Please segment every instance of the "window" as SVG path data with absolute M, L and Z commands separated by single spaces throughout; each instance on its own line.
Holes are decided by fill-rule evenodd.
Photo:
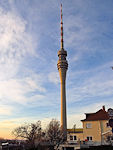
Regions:
M 70 140 L 73 140 L 73 136 L 70 136 Z
M 77 137 L 75 136 L 70 136 L 70 140 L 72 141 L 76 141 L 77 139 Z
M 90 136 L 88 136 L 87 139 L 88 141 L 92 141 L 92 137 Z
M 74 136 L 74 140 L 77 140 L 76 136 Z
M 110 127 L 108 122 L 107 124 L 106 122 L 106 127 Z
M 92 124 L 90 123 L 86 123 L 86 128 L 92 128 Z

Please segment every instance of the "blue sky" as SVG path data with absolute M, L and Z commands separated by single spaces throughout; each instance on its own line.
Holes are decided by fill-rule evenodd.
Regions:
M 87 0 L 42 0 L 0 0 L 0 68 L 0 132 L 2 137 L 11 137 L 11 130 L 25 122 L 35 122 L 41 119 L 43 128 L 53 118 L 60 120 L 60 81 L 57 66 L 58 57 L 57 53 L 60 48 L 60 5 L 62 1 L 63 7 L 64 37 L 64 47 L 68 54 L 67 58 L 69 65 L 66 84 L 67 94 L 67 114 L 68 128 L 72 128 L 75 123 L 77 127 L 82 127 L 80 120 L 85 118 L 84 113 L 94 112 L 100 109 L 104 104 L 108 110 L 108 108 L 113 106 L 113 70 L 109 67 L 113 66 L 113 0 L 93 0 L 95 1 Z

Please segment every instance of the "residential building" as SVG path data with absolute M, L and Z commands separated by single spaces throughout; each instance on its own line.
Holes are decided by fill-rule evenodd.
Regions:
M 109 118 L 108 113 L 105 109 L 105 106 L 103 106 L 102 109 L 101 109 L 94 113 L 85 113 L 86 117 L 84 120 L 81 120 L 83 124 L 83 128 L 79 129 L 67 129 L 68 134 L 67 139 L 68 142 L 71 143 L 76 143 L 80 141 L 84 143 L 84 142 L 89 143 L 91 143 L 95 145 L 106 144 L 107 138 L 108 136 L 112 134 L 112 129 L 109 125 Z
M 111 127 L 109 125 L 109 118 L 108 114 L 105 109 L 105 106 L 102 106 L 104 107 L 95 113 L 86 113 L 86 118 L 83 120 L 81 120 L 83 124 L 83 139 L 86 141 L 92 141 L 97 142 L 103 144 L 105 143 L 107 136 L 108 133 L 111 133 Z

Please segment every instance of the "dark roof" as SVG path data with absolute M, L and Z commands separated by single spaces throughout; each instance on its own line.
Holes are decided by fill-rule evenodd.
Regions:
M 78 128 L 74 129 L 67 129 L 67 132 L 70 133 L 83 133 L 83 128 Z
M 109 118 L 108 114 L 105 110 L 101 109 L 95 113 L 86 113 L 86 119 L 80 121 L 91 121 L 104 120 L 108 120 Z

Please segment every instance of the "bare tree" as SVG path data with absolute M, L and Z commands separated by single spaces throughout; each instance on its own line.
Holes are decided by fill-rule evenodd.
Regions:
M 63 141 L 63 133 L 60 127 L 60 125 L 59 121 L 55 120 L 57 119 L 52 119 L 48 125 L 46 129 L 46 135 L 48 139 L 51 143 L 55 144 L 59 143 Z
M 38 140 L 40 144 L 42 131 L 41 127 L 41 123 L 42 122 L 38 121 L 35 123 L 25 124 L 25 125 L 15 128 L 12 132 L 13 135 L 17 138 L 22 138 L 27 141 L 30 145 L 34 146 L 35 139 L 36 140 Z

